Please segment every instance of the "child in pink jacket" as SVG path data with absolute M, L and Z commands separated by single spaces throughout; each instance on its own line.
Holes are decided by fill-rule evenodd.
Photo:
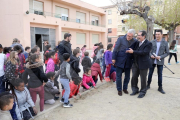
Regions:
M 86 88 L 86 90 L 91 88 L 92 87 L 97 88 L 95 87 L 96 85 L 91 75 L 91 69 L 90 68 L 86 68 L 85 71 L 84 76 L 83 74 L 82 86 L 85 90 Z
M 55 65 L 54 61 L 55 55 L 55 51 L 50 51 L 48 54 L 49 59 L 48 60 L 46 69 L 46 73 L 50 72 L 54 72 L 55 70 Z

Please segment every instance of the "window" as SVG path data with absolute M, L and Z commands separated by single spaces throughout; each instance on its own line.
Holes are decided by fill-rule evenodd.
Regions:
M 108 19 L 108 24 L 112 24 L 112 19 Z
M 99 43 L 99 35 L 97 34 L 92 34 L 92 43 L 94 44 Z
M 96 16 L 92 16 L 92 25 L 94 25 L 98 26 L 99 24 L 99 18 Z
M 76 22 L 79 23 L 85 24 L 85 18 L 86 14 L 85 13 L 77 12 L 76 13 Z
M 57 18 L 61 18 L 61 20 L 66 21 L 68 21 L 68 16 L 69 10 L 67 9 L 56 6 L 55 10 L 56 12 L 55 17 Z
M 34 14 L 41 15 L 42 15 L 44 14 L 43 9 L 43 2 L 35 1 L 33 1 L 33 5 L 34 9 L 33 7 L 34 11 Z
M 108 10 L 108 15 L 111 15 L 112 13 L 112 11 L 110 10 Z
M 66 31 L 67 32 L 63 31 L 61 34 L 61 40 L 64 40 L 64 34 L 66 33 L 70 33 Z
M 79 44 L 84 45 L 86 42 L 86 34 L 84 33 L 77 33 L 76 36 L 76 43 Z
M 122 31 L 124 32 L 125 31 L 125 27 L 122 27 Z
M 112 28 L 108 28 L 108 33 L 112 33 Z
M 112 42 L 112 38 L 108 38 L 108 43 Z

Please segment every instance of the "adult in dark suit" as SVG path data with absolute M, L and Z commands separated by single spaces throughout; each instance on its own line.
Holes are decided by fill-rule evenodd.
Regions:
M 112 63 L 116 65 L 116 84 L 118 92 L 118 95 L 121 96 L 122 96 L 122 89 L 126 95 L 127 94 L 128 94 L 127 88 L 128 90 L 128 85 L 130 78 L 130 70 L 132 66 L 133 62 L 133 55 L 131 54 L 126 53 L 126 50 L 131 47 L 131 48 L 135 48 L 133 46 L 134 44 L 137 40 L 133 38 L 135 33 L 135 30 L 131 29 L 130 29 L 125 36 L 119 37 L 115 45 L 115 47 L 113 53 L 112 59 Z M 122 86 L 122 73 L 125 72 L 125 76 L 123 84 L 123 89 Z
M 147 40 L 146 38 L 147 34 L 146 31 L 140 31 L 137 37 L 139 41 L 137 41 L 135 46 L 134 50 L 132 49 L 125 51 L 128 53 L 130 53 L 134 55 L 134 62 L 132 68 L 132 74 L 133 72 L 131 84 L 132 90 L 133 91 L 131 95 L 135 95 L 139 93 L 139 89 L 137 85 L 138 83 L 138 78 L 140 74 L 141 80 L 141 88 L 140 93 L 138 97 L 139 98 L 143 98 L 145 96 L 146 92 L 146 81 L 148 69 L 150 68 L 151 64 L 151 60 L 149 55 L 152 48 L 152 43 Z

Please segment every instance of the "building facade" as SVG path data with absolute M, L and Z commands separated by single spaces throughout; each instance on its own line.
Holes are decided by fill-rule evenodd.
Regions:
M 38 45 L 42 51 L 43 42 L 47 40 L 51 44 L 53 48 L 57 45 L 58 41 L 62 41 L 64 38 L 64 33 L 68 33 L 72 34 L 72 41 L 71 39 L 72 48 L 81 47 L 84 45 L 87 45 L 87 49 L 91 49 L 95 43 L 101 42 L 105 45 L 107 45 L 107 39 L 106 18 L 106 14 L 103 9 L 94 6 L 79 0 L 2 0 L 0 6 L 1 9 L 0 12 L 1 17 L 0 22 L 0 38 L 2 46 L 11 46 L 13 38 L 18 38 L 24 47 L 29 46 L 34 47 L 32 46 Z

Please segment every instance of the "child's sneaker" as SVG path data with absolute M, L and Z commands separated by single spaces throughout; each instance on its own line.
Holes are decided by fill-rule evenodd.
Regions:
M 63 97 L 60 101 L 60 103 L 64 103 L 64 99 Z
M 109 82 L 109 78 L 105 77 L 104 79 L 108 82 Z
M 169 62 L 168 65 L 171 65 Z
M 180 62 L 178 61 L 175 63 L 178 64 Z
M 74 106 L 68 102 L 69 103 L 64 103 L 63 106 L 65 108 L 69 108 Z

